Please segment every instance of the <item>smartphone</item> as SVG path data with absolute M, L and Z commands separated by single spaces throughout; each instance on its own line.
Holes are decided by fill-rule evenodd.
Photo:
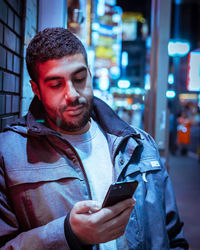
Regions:
M 102 205 L 102 207 L 106 207 L 111 206 L 119 202 L 132 197 L 137 187 L 138 183 L 137 181 L 132 181 L 130 182 L 118 182 L 111 184 L 106 195 Z

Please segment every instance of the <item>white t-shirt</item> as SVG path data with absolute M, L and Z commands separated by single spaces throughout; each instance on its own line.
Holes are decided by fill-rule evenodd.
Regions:
M 91 125 L 90 129 L 86 133 L 79 135 L 72 135 L 62 134 L 63 137 L 69 141 L 76 150 L 78 152 L 79 156 L 82 161 L 89 183 L 90 189 L 91 189 L 92 199 L 102 202 L 109 187 L 112 182 L 113 165 L 112 164 L 109 151 L 108 146 L 107 140 L 103 132 L 99 127 L 97 123 L 93 120 L 91 120 Z
M 90 129 L 86 133 L 79 135 L 70 135 L 62 134 L 63 137 L 69 141 L 76 150 L 83 164 L 88 180 L 92 195 L 92 199 L 102 202 L 104 198 L 109 187 L 113 180 L 113 166 L 111 160 L 110 154 L 106 137 L 103 131 L 95 121 L 91 119 L 91 125 Z M 116 240 L 101 244 L 100 245 L 100 249 L 103 250 L 117 249 L 116 246 Z

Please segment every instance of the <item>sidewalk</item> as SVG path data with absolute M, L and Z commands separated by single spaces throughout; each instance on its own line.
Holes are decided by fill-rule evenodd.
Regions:
M 171 178 L 177 200 L 177 204 L 179 211 L 181 217 L 184 222 L 185 234 L 190 246 L 190 250 L 200 250 L 200 163 L 195 159 L 191 157 L 187 156 L 181 156 L 178 152 L 177 155 L 170 155 L 169 160 L 169 174 Z

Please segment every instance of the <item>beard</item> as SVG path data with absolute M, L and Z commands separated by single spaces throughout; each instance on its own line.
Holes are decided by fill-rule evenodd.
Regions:
M 93 96 L 90 96 L 86 99 L 81 97 L 78 99 L 74 101 L 64 105 L 60 106 L 54 113 L 53 117 L 47 114 L 48 118 L 60 129 L 67 132 L 76 132 L 84 128 L 90 119 L 92 109 L 93 105 Z M 70 118 L 66 118 L 64 114 L 67 109 L 68 108 L 78 106 L 76 105 L 81 105 L 84 110 L 83 111 L 80 115 L 80 116 Z

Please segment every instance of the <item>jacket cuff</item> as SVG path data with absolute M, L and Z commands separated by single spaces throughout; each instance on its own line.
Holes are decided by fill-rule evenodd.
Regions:
M 69 219 L 70 214 L 69 212 L 65 219 L 64 223 L 64 227 L 65 237 L 67 241 L 68 245 L 70 248 L 70 250 L 92 250 L 92 245 L 82 245 L 72 230 L 71 227 Z

